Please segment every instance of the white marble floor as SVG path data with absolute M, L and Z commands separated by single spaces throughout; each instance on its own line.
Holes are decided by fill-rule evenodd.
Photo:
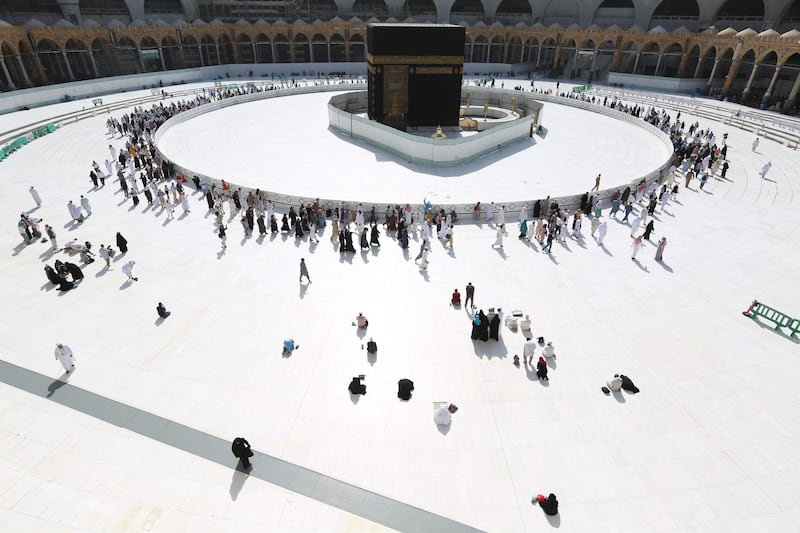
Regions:
M 669 237 L 663 265 L 653 261 L 654 246 L 646 243 L 637 262 L 631 261 L 629 228 L 611 220 L 605 248 L 589 238 L 554 246 L 550 256 L 509 236 L 502 251 L 491 249 L 495 229 L 486 225 L 458 224 L 453 252 L 435 244 L 427 273 L 414 265 L 418 242 L 406 253 L 384 234 L 381 249 L 341 256 L 324 234 L 318 245 L 289 238 L 246 239 L 237 220 L 231 220 L 227 252 L 222 253 L 203 200 L 193 195 L 191 214 L 169 222 L 159 210 L 132 209 L 113 185 L 91 191 L 89 163 L 107 154 L 103 116 L 64 128 L 23 148 L 0 164 L 3 188 L 0 275 L 4 281 L 0 358 L 57 380 L 63 371 L 52 355 L 56 341 L 71 345 L 79 364 L 69 383 L 222 438 L 245 435 L 255 449 L 403 502 L 490 532 L 575 531 L 735 531 L 796 532 L 800 527 L 800 459 L 800 413 L 795 383 L 800 367 L 798 343 L 740 315 L 754 297 L 793 316 L 800 315 L 798 208 L 794 199 L 799 153 L 767 141 L 753 154 L 748 133 L 715 124 L 716 133 L 730 132 L 730 181 L 711 179 L 705 191 L 681 190 L 677 201 L 657 216 L 654 235 Z M 232 470 L 108 424 L 6 385 L 0 385 L 0 524 L 8 531 L 383 531 L 381 526 L 254 478 L 243 480 Z M 140 282 L 126 285 L 119 260 L 106 272 L 99 261 L 85 268 L 86 278 L 78 289 L 61 295 L 47 283 L 41 266 L 54 260 L 43 243 L 22 246 L 14 225 L 19 212 L 35 207 L 26 189 L 37 186 L 45 205 L 31 213 L 54 226 L 62 243 L 71 237 L 109 244 L 118 230 L 127 237 Z M 523 336 L 503 328 L 500 342 L 471 342 L 469 316 L 447 305 L 451 291 L 473 281 L 479 308 L 521 309 L 533 317 L 533 334 L 554 341 L 558 356 L 546 387 L 510 359 L 522 350 Z M 263 162 L 263 174 L 288 178 L 313 193 L 333 181 L 326 175 L 297 173 L 319 154 L 304 141 L 287 142 L 284 129 L 263 127 L 263 147 L 282 142 L 287 154 Z M 408 172 L 344 142 L 343 164 L 351 157 L 355 175 Z M 639 394 L 605 397 L 599 389 L 615 371 L 629 375 L 643 391 Z M 352 322 L 359 310 L 370 318 L 368 334 L 380 344 L 377 358 L 370 362 Z M 549 521 L 529 499 L 539 492 L 557 492 L 562 507 L 558 521 Z M 453 401 L 461 407 L 446 435 L 432 421 L 432 403 Z M 79 228 L 69 226 L 66 202 L 88 196 L 95 213 Z M 351 376 L 365 373 L 369 393 L 354 404 L 345 390 Z M 396 381 L 406 376 L 416 383 L 414 398 L 406 404 L 396 399 Z M 584 157 L 580 171 L 581 192 L 600 169 Z M 280 342 L 291 335 L 302 347 L 290 358 L 281 358 Z M 297 284 L 299 258 L 306 258 L 313 283 Z M 174 314 L 162 324 L 156 324 L 155 304 L 162 300 Z M 648 157 L 632 150 L 618 153 L 622 165 Z M 756 173 L 768 159 L 775 163 L 767 181 Z M 468 198 L 492 201 L 487 189 L 477 189 Z M 569 166 L 578 164 L 564 147 L 555 147 Z
M 579 194 L 591 188 L 598 172 L 604 175 L 603 188 L 626 184 L 662 165 L 671 153 L 651 132 L 625 122 L 563 105 L 546 104 L 543 116 L 548 132 L 546 138 L 525 139 L 465 165 L 441 168 L 411 164 L 394 155 L 360 141 L 341 136 L 328 129 L 327 103 L 334 93 L 318 93 L 293 97 L 291 106 L 282 98 L 274 98 L 233 106 L 197 117 L 169 128 L 159 141 L 159 149 L 179 165 L 247 187 L 308 197 L 345 198 L 366 203 L 421 203 L 424 196 L 435 203 L 473 203 L 479 199 L 504 203 L 539 197 Z

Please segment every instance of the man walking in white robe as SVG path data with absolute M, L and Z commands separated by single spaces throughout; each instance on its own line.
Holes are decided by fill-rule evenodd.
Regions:
M 91 206 L 88 199 L 82 195 L 81 196 L 81 200 L 80 200 L 82 208 L 86 211 L 87 215 L 87 216 L 91 216 L 92 213 Z
M 122 272 L 128 277 L 128 281 L 138 281 L 138 277 L 133 277 L 132 272 L 132 270 L 136 262 L 132 260 L 128 262 L 122 267 Z
M 42 200 L 38 192 L 38 191 L 35 190 L 34 186 L 31 186 L 29 190 L 29 191 L 37 206 L 38 207 L 40 207 L 42 203 Z
M 607 222 L 603 221 L 600 225 L 598 232 L 599 236 L 598 241 L 598 245 L 602 246 L 603 245 L 603 241 L 606 235 L 607 231 Z
M 764 165 L 759 173 L 762 179 L 766 178 L 767 174 L 771 168 L 773 163 L 769 162 Z
M 58 343 L 55 349 L 55 359 L 61 363 L 65 370 L 67 374 L 75 368 L 75 364 L 76 360 L 72 351 L 69 346 Z

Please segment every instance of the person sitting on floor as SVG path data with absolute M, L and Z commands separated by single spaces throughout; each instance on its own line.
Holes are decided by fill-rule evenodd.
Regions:
M 368 327 L 368 321 L 366 317 L 361 313 L 360 312 L 356 318 L 356 324 L 358 328 L 364 328 Z
M 353 395 L 366 395 L 366 386 L 362 382 L 363 376 L 357 376 L 353 377 L 348 387 L 349 392 Z
M 283 355 L 290 356 L 295 349 L 299 349 L 299 345 L 296 345 L 293 339 L 286 339 L 283 343 Z
M 622 389 L 633 394 L 640 392 L 640 388 L 636 387 L 630 378 L 624 375 L 620 374 L 619 377 L 622 381 Z
M 170 316 L 171 312 L 167 311 L 163 303 L 159 302 L 157 306 L 157 313 L 160 318 L 164 319 Z
M 56 285 L 60 285 L 62 281 L 60 277 L 53 268 L 48 265 L 45 265 L 44 268 L 48 279 L 51 283 Z
M 558 501 L 554 493 L 550 493 L 548 497 L 543 499 L 539 503 L 545 514 L 549 516 L 553 516 L 558 514 Z
M 607 382 L 607 386 L 609 390 L 615 392 L 619 391 L 622 387 L 622 380 L 619 376 L 619 374 L 614 374 L 613 378 Z
M 451 305 L 455 307 L 461 305 L 461 296 L 458 290 L 459 289 L 455 289 L 451 297 Z
M 378 346 L 377 348 L 377 344 L 371 337 L 370 339 L 367 343 L 367 352 L 371 354 L 373 354 L 377 352 Z
M 529 317 L 529 315 L 525 315 L 524 319 L 520 321 L 520 329 L 523 331 L 530 331 L 531 327 L 531 321 Z
M 412 391 L 414 390 L 414 383 L 410 380 L 405 378 L 398 381 L 398 390 L 397 397 L 405 401 L 410 400 Z

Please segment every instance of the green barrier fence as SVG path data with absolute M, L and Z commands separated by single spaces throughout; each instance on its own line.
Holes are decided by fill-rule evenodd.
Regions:
M 743 314 L 751 318 L 762 317 L 774 323 L 776 327 L 773 329 L 786 328 L 791 332 L 791 336 L 795 338 L 800 329 L 800 319 L 795 319 L 775 309 L 754 300 L 751 305 Z
M 4 160 L 9 155 L 29 142 L 27 135 L 18 138 L 0 148 L 0 161 Z M 50 124 L 37 128 L 30 133 L 33 140 L 48 134 L 54 132 L 56 128 L 55 124 Z

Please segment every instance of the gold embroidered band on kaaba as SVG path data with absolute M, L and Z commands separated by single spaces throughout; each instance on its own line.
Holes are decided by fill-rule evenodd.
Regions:
M 383 56 L 381 55 L 377 56 L 367 53 L 367 60 L 369 64 L 394 64 L 417 65 L 427 65 L 431 64 L 438 65 L 463 65 L 464 61 L 464 56 Z

